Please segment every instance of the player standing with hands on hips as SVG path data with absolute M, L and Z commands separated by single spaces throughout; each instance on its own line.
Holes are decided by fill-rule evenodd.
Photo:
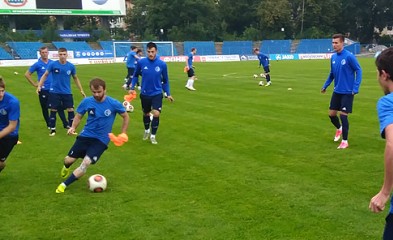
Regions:
M 348 114 L 352 112 L 353 102 L 355 94 L 358 94 L 360 85 L 362 80 L 362 70 L 355 56 L 344 48 L 344 36 L 341 34 L 334 34 L 332 38 L 332 44 L 335 52 L 331 58 L 331 69 L 328 77 L 321 90 L 321 93 L 325 93 L 327 88 L 334 79 L 334 88 L 331 99 L 329 109 L 329 117 L 332 123 L 336 128 L 336 133 L 334 139 L 335 142 L 339 141 L 342 134 L 342 140 L 337 149 L 344 149 L 349 147 L 348 140 L 349 125 Z M 338 118 L 337 113 L 340 112 L 340 119 Z
M 123 119 L 120 136 L 128 142 L 128 137 L 126 133 L 129 121 L 129 117 L 124 107 L 118 100 L 106 95 L 106 86 L 105 81 L 99 78 L 95 78 L 90 81 L 90 89 L 93 95 L 83 99 L 77 109 L 77 113 L 71 127 L 67 133 L 72 136 L 79 125 L 84 115 L 87 114 L 87 118 L 85 126 L 67 155 L 64 160 L 64 165 L 61 171 L 61 178 L 68 178 L 58 186 L 55 193 L 63 193 L 70 184 L 79 179 L 86 173 L 87 169 L 91 164 L 95 164 L 106 149 L 110 140 L 109 135 L 112 131 L 113 124 L 118 113 Z M 79 158 L 83 158 L 82 162 L 80 166 L 74 170 L 70 176 L 70 166 Z
M 149 42 L 147 45 L 147 57 L 140 60 L 137 63 L 134 75 L 132 80 L 130 94 L 135 94 L 135 87 L 138 80 L 138 76 L 142 75 L 140 96 L 143 114 L 143 120 L 145 131 L 143 136 L 143 140 L 147 140 L 150 134 L 150 140 L 152 144 L 157 144 L 156 135 L 159 124 L 159 119 L 162 108 L 163 90 L 169 101 L 173 102 L 174 100 L 170 93 L 168 72 L 166 63 L 157 57 L 157 47 L 155 43 Z M 150 111 L 153 115 L 153 119 L 150 121 Z

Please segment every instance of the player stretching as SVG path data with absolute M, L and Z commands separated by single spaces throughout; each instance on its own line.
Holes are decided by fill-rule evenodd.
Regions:
M 256 54 L 259 61 L 259 67 L 262 66 L 263 66 L 264 70 L 264 74 L 267 82 L 266 86 L 270 86 L 271 85 L 270 70 L 270 66 L 269 68 L 270 63 L 269 61 L 269 57 L 259 52 L 261 51 L 257 48 L 255 48 L 254 51 L 255 55 Z
M 112 132 L 112 128 L 116 115 L 118 114 L 124 119 L 121 128 L 121 132 L 126 135 L 129 121 L 129 117 L 121 103 L 115 99 L 106 95 L 106 85 L 103 79 L 95 78 L 90 81 L 90 89 L 93 95 L 83 99 L 77 109 L 77 113 L 70 129 L 68 130 L 68 134 L 74 134 L 82 119 L 85 114 L 88 116 L 84 128 L 67 155 L 64 160 L 64 165 L 61 171 L 61 178 L 68 178 L 58 186 L 55 193 L 63 193 L 66 187 L 84 175 L 91 164 L 95 164 L 106 149 L 110 140 L 108 134 Z M 81 165 L 73 171 L 73 172 L 69 177 L 70 167 L 78 158 L 83 158 Z
M 163 89 L 168 100 L 172 102 L 174 100 L 170 93 L 168 73 L 167 66 L 165 62 L 159 59 L 157 55 L 157 47 L 155 43 L 149 42 L 147 45 L 147 57 L 140 60 L 137 63 L 134 76 L 132 80 L 130 93 L 134 94 L 135 90 L 134 89 L 139 75 L 142 75 L 141 84 L 141 89 L 140 96 L 143 113 L 143 121 L 145 129 L 143 140 L 147 140 L 150 134 L 150 140 L 152 144 L 157 144 L 156 135 L 159 124 L 159 119 L 162 108 Z M 153 115 L 152 121 L 150 118 L 150 111 Z M 151 136 L 150 133 L 150 126 L 151 128 Z
M 196 90 L 193 86 L 195 79 L 195 75 L 193 65 L 193 56 L 196 54 L 197 50 L 196 48 L 191 48 L 191 52 L 188 54 L 186 62 L 186 66 L 185 68 L 187 72 L 188 79 L 187 83 L 185 87 L 189 90 L 194 91 Z

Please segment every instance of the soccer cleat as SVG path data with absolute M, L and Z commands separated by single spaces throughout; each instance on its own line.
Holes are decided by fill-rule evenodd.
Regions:
M 22 142 L 18 140 L 17 142 L 18 146 L 20 144 L 22 144 Z
M 266 87 L 271 85 L 271 81 L 270 81 L 268 82 L 267 82 L 265 86 L 266 86 Z
M 51 130 L 49 136 L 55 136 L 56 134 L 56 130 Z
M 340 128 L 341 129 L 337 129 L 335 134 L 334 141 L 335 142 L 339 141 L 340 138 L 342 133 L 342 129 Z
M 186 86 L 187 89 L 191 91 L 195 91 L 196 89 L 194 87 L 190 86 Z
M 57 187 L 56 192 L 57 193 L 64 193 L 66 186 L 64 183 L 62 183 Z
M 339 149 L 344 149 L 349 147 L 349 145 L 347 141 L 342 141 L 338 147 L 336 148 Z
M 141 86 L 139 86 L 136 88 L 140 91 L 141 90 Z
M 63 179 L 67 178 L 70 174 L 70 168 L 66 168 L 64 165 L 61 171 L 61 176 Z
M 127 90 L 128 87 L 127 84 L 123 84 L 122 87 L 124 90 Z
M 150 134 L 150 132 L 144 132 L 143 139 L 143 140 L 147 140 L 149 138 Z
M 150 140 L 152 144 L 158 144 L 158 142 L 157 142 L 155 137 L 151 137 Z

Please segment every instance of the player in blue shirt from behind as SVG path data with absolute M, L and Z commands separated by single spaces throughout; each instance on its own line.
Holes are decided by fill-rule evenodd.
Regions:
M 118 100 L 106 95 L 106 85 L 104 80 L 97 78 L 95 78 L 90 81 L 90 89 L 92 92 L 93 96 L 85 98 L 82 100 L 76 111 L 77 112 L 72 125 L 68 132 L 70 135 L 74 134 L 81 121 L 83 116 L 87 115 L 86 124 L 67 155 L 64 160 L 64 165 L 61 171 L 61 178 L 68 178 L 58 186 L 55 193 L 63 193 L 67 187 L 76 180 L 81 178 L 86 173 L 87 169 L 91 164 L 95 164 L 106 149 L 110 140 L 108 134 L 112 132 L 112 129 L 117 113 L 124 119 L 121 126 L 121 133 L 126 134 L 129 121 L 129 117 L 123 105 Z M 78 158 L 82 158 L 82 162 L 80 166 L 75 169 L 70 176 L 70 167 Z
M 48 58 L 48 48 L 46 46 L 39 48 L 39 53 L 41 57 L 39 58 L 37 62 L 32 65 L 25 73 L 25 77 L 33 87 L 37 87 L 40 79 L 45 72 L 49 64 L 53 61 Z M 50 74 L 41 89 L 39 93 L 39 100 L 43 116 L 45 121 L 48 128 L 50 128 L 49 117 L 49 102 L 48 104 L 49 96 L 49 91 L 51 84 L 52 78 Z M 63 110 L 59 110 L 58 113 L 63 123 L 64 129 L 69 127 Z M 38 81 L 36 82 L 32 80 L 32 73 L 37 72 Z
M 47 69 L 39 81 L 37 89 L 38 94 L 41 90 L 50 73 L 52 76 L 52 81 L 49 92 L 49 104 L 51 109 L 49 123 L 50 121 L 50 128 L 51 128 L 49 136 L 55 136 L 56 132 L 56 114 L 58 110 L 63 110 L 63 108 L 67 109 L 68 115 L 69 126 L 71 127 L 74 116 L 74 102 L 72 93 L 71 88 L 71 83 L 70 81 L 71 75 L 84 98 L 86 96 L 84 92 L 79 79 L 76 74 L 76 70 L 74 65 L 67 61 L 67 49 L 63 48 L 58 49 L 59 60 L 51 62 Z
M 264 69 L 264 73 L 266 80 L 267 81 L 266 86 L 270 86 L 271 85 L 270 70 L 270 66 L 269 57 L 259 52 L 261 51 L 257 48 L 255 48 L 254 51 L 255 55 L 256 54 L 259 61 L 259 68 L 261 65 Z
M 380 85 L 385 95 L 378 100 L 377 107 L 378 117 L 380 125 L 380 133 L 382 138 L 386 139 L 386 143 L 384 155 L 384 163 L 385 169 L 384 178 L 384 182 L 379 192 L 370 200 L 369 207 L 370 210 L 376 213 L 383 211 L 387 202 L 389 199 L 393 186 L 393 48 L 391 47 L 381 52 L 382 53 L 376 58 L 377 76 Z M 383 238 L 385 240 L 389 240 L 393 239 L 393 198 L 390 201 L 390 209 L 386 220 Z
M 335 142 L 339 141 L 342 133 L 342 140 L 337 149 L 344 149 L 349 147 L 348 140 L 349 125 L 348 114 L 352 112 L 353 102 L 355 94 L 358 94 L 360 85 L 362 80 L 362 70 L 355 56 L 344 48 L 344 36 L 341 34 L 335 34 L 332 38 L 332 44 L 336 53 L 331 56 L 331 70 L 329 75 L 321 90 L 321 93 L 325 93 L 327 89 L 334 79 L 334 88 L 329 107 L 329 117 L 332 123 L 336 128 L 336 133 L 334 139 Z M 340 119 L 338 118 L 337 113 L 340 112 Z
M 196 78 L 195 75 L 193 64 L 193 58 L 197 51 L 197 49 L 195 48 L 191 48 L 191 52 L 188 54 L 186 62 L 186 67 L 188 79 L 185 87 L 189 90 L 194 91 L 196 90 L 193 85 Z
M 168 73 L 167 66 L 165 62 L 159 59 L 157 55 L 157 47 L 155 43 L 149 42 L 147 45 L 147 57 L 140 60 L 137 63 L 134 75 L 132 81 L 130 93 L 135 93 L 134 89 L 139 75 L 142 75 L 140 96 L 143 114 L 143 121 L 145 129 L 143 140 L 147 140 L 150 134 L 150 140 L 152 144 L 157 144 L 156 135 L 159 124 L 159 119 L 162 108 L 163 91 L 169 101 L 173 102 L 174 100 L 170 93 Z M 153 113 L 153 119 L 150 121 L 150 113 Z
M 135 70 L 135 66 L 138 60 L 140 59 L 140 55 L 138 55 L 138 48 L 135 46 L 131 46 L 130 50 L 127 55 L 126 58 L 127 75 L 125 79 L 126 83 L 123 86 L 124 90 L 128 88 L 130 84 Z M 137 84 L 139 87 L 139 82 Z
M 0 75 L 0 172 L 4 169 L 6 165 L 5 161 L 18 141 L 18 137 L 20 121 L 19 122 L 20 114 L 20 105 L 19 101 L 16 97 L 5 91 L 5 83 L 2 77 Z

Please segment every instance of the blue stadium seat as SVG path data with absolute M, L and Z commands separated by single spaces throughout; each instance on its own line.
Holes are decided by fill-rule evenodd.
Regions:
M 21 59 L 36 59 L 38 58 L 37 53 L 40 47 L 44 46 L 44 44 L 40 42 L 6 42 L 6 44 L 18 54 Z
M 325 53 L 332 52 L 332 40 L 330 39 L 303 39 L 301 40 L 300 40 L 299 44 L 296 50 L 296 53 Z
M 263 40 L 261 43 L 260 49 L 261 53 L 268 54 L 286 54 L 291 53 L 291 47 L 292 41 L 290 40 Z
M 197 55 L 216 55 L 216 51 L 214 42 L 212 41 L 185 41 L 184 44 L 184 55 L 188 55 L 188 54 L 191 50 L 193 47 L 197 49 Z
M 89 43 L 88 45 L 85 41 L 79 41 L 75 42 L 52 42 L 54 46 L 58 49 L 62 47 L 67 49 L 68 50 L 74 51 L 89 50 L 94 50 L 90 47 Z
M 0 48 L 0 60 L 12 60 L 13 58 L 6 50 L 1 47 Z
M 223 41 L 222 50 L 222 54 L 225 55 L 237 54 L 242 55 L 248 55 L 253 54 L 253 49 L 252 51 L 253 46 L 253 42 L 251 41 Z

